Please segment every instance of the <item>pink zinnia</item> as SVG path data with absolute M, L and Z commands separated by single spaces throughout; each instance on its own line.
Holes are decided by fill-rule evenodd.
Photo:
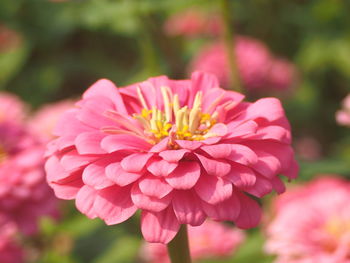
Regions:
M 293 84 L 295 76 L 295 69 L 290 63 L 279 59 L 275 60 L 266 46 L 261 42 L 250 37 L 238 36 L 236 38 L 236 44 L 234 48 L 239 74 L 244 87 L 249 90 L 285 90 Z M 217 76 L 222 86 L 227 87 L 230 85 L 230 71 L 227 58 L 227 53 L 223 43 L 217 42 L 201 50 L 195 57 L 191 63 L 190 68 L 190 72 L 194 70 L 200 70 L 214 74 Z
M 350 94 L 348 95 L 347 95 L 345 99 L 344 99 L 342 103 L 343 109 L 338 111 L 337 111 L 336 115 L 336 119 L 339 124 L 342 125 L 350 127 Z
M 6 215 L 11 220 L 17 223 L 19 228 L 26 234 L 31 234 L 36 232 L 39 217 L 45 215 L 57 215 L 56 199 L 52 191 L 47 185 L 45 178 L 43 153 L 44 155 L 44 146 L 31 134 L 23 123 L 6 118 L 0 120 L 0 214 Z M 11 108 L 16 104 L 12 104 L 7 110 L 13 109 L 15 113 L 17 108 Z M 6 116 L 5 112 L 1 112 L 2 116 Z M 0 95 L 0 101 L 4 98 Z
M 267 80 L 266 87 L 271 89 L 284 91 L 282 90 L 287 90 L 295 83 L 297 75 L 295 66 L 291 63 L 284 59 L 274 59 L 269 70 Z
M 170 80 L 164 76 L 151 78 L 146 81 L 118 89 L 109 80 L 100 80 L 89 88 L 78 103 L 76 108 L 66 112 L 55 129 L 58 138 L 50 143 L 48 150 L 48 160 L 46 164 L 47 179 L 58 197 L 65 199 L 76 199 L 76 207 L 90 218 L 101 217 L 108 225 L 117 224 L 130 218 L 137 210 L 141 209 L 141 229 L 146 241 L 168 243 L 177 233 L 181 224 L 201 225 L 207 217 L 217 220 L 230 220 L 242 229 L 256 226 L 260 220 L 261 210 L 257 202 L 246 194 L 261 197 L 274 190 L 280 193 L 284 191 L 284 185 L 278 175 L 283 174 L 290 178 L 295 178 L 298 171 L 290 144 L 291 140 L 290 127 L 279 100 L 272 98 L 262 99 L 254 103 L 242 102 L 244 96 L 238 93 L 221 89 L 215 76 L 198 72 L 193 74 L 191 80 Z
M 304 186 L 300 186 L 293 189 L 277 198 L 274 202 L 274 206 L 276 215 L 268 226 L 267 230 L 268 240 L 266 246 L 266 251 L 277 255 L 276 262 L 281 263 L 350 263 L 350 183 L 342 179 L 329 177 L 323 177 L 309 183 Z
M 43 106 L 33 115 L 29 121 L 29 125 L 32 130 L 46 141 L 54 138 L 53 134 L 53 130 L 62 114 L 67 110 L 74 106 L 74 102 L 71 100 L 65 100 L 50 104 L 48 104 Z
M 189 233 L 189 242 L 191 257 L 194 261 L 209 258 L 222 258 L 231 256 L 240 244 L 244 241 L 245 237 L 244 232 L 238 229 L 227 226 L 221 223 L 210 221 L 205 221 L 201 226 L 193 227 L 189 227 L 188 231 Z M 170 262 L 168 257 L 167 248 L 164 244 L 144 243 L 141 249 L 141 257 L 148 263 L 166 263 Z
M 167 35 L 174 36 L 178 36 L 195 37 L 201 35 L 205 35 L 214 36 L 219 35 L 222 30 L 222 21 L 221 17 L 217 14 L 213 13 L 207 14 L 203 11 L 195 9 L 190 9 L 173 14 L 167 21 L 164 26 L 164 30 Z

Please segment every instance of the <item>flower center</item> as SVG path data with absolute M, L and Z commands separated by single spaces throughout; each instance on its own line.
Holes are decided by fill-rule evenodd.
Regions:
M 325 224 L 325 229 L 327 233 L 334 237 L 339 239 L 343 235 L 347 233 L 350 233 L 350 222 L 346 221 L 347 220 L 342 220 L 338 218 L 334 218 L 330 220 Z
M 143 108 L 140 114 L 134 114 L 133 117 L 139 121 L 143 125 L 145 132 L 154 142 L 158 142 L 162 139 L 168 136 L 173 139 L 186 140 L 202 140 L 211 137 L 216 135 L 209 132 L 209 131 L 214 124 L 216 124 L 216 114 L 211 115 L 207 113 L 202 112 L 201 103 L 202 105 L 202 93 L 200 90 L 196 95 L 191 109 L 188 106 L 180 107 L 179 98 L 177 94 L 172 94 L 171 90 L 167 87 L 161 87 L 161 90 L 163 99 L 164 109 L 162 110 L 154 106 L 149 108 L 143 95 L 141 89 L 138 88 L 138 96 Z

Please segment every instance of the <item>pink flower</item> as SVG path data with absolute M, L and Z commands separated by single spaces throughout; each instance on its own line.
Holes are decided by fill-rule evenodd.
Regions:
M 176 13 L 169 18 L 166 22 L 164 26 L 164 30 L 167 35 L 174 36 L 178 36 L 195 37 L 200 35 L 204 35 L 215 36 L 220 34 L 222 30 L 222 23 L 221 18 L 218 14 L 212 13 L 213 14 L 206 13 L 197 9 L 190 9 Z
M 26 234 L 31 234 L 37 232 L 37 222 L 40 216 L 57 214 L 56 199 L 52 191 L 47 185 L 45 180 L 44 165 L 44 147 L 28 130 L 22 123 L 8 119 L 1 119 L 0 125 L 0 214 L 4 215 L 13 221 L 17 223 L 19 228 Z M 0 101 L 4 100 L 4 97 L 0 96 Z M 0 113 L 5 117 L 5 112 Z M 4 108 L 10 110 L 12 107 Z
M 297 75 L 295 66 L 286 60 L 282 59 L 274 59 L 272 63 L 268 74 L 266 86 L 276 90 L 288 90 L 295 81 L 296 79 L 296 75 Z
M 205 221 L 201 226 L 195 227 L 189 227 L 189 241 L 191 257 L 194 260 L 207 259 L 205 258 L 229 257 L 245 239 L 244 232 L 240 230 L 226 226 L 220 223 L 212 221 Z M 148 263 L 166 263 L 170 262 L 168 257 L 167 248 L 164 244 L 144 243 L 141 249 L 141 257 Z
M 34 115 L 30 120 L 29 123 L 31 130 L 32 130 L 46 141 L 54 138 L 53 130 L 59 119 L 64 112 L 74 106 L 74 102 L 70 100 L 64 100 L 58 102 L 42 106 Z
M 342 106 L 343 104 L 343 109 L 338 111 L 337 111 L 336 115 L 336 119 L 338 123 L 338 124 L 350 127 L 350 94 L 346 96 L 346 97 L 343 101 Z
M 4 92 L 0 92 L 0 122 L 1 122 L 5 120 L 17 121 L 15 122 L 23 121 L 24 118 L 26 113 L 26 105 L 16 96 L 12 94 Z
M 242 83 L 249 90 L 285 90 L 293 84 L 295 77 L 295 69 L 291 64 L 283 60 L 274 60 L 267 47 L 261 42 L 252 38 L 239 36 L 236 39 L 235 53 L 238 69 Z M 200 70 L 214 74 L 218 77 L 221 85 L 228 87 L 230 83 L 229 78 L 230 71 L 228 66 L 227 57 L 224 45 L 219 42 L 205 48 L 198 53 L 191 63 L 189 71 Z
M 284 185 L 277 174 L 285 174 L 289 179 L 297 176 L 297 165 L 293 158 L 293 151 L 290 145 L 291 141 L 290 127 L 280 103 L 277 99 L 271 98 L 262 99 L 254 103 L 242 102 L 244 96 L 238 93 L 221 89 L 216 78 L 212 75 L 196 72 L 190 80 L 170 80 L 164 76 L 151 78 L 146 81 L 118 89 L 109 80 L 100 80 L 93 85 L 83 94 L 83 98 L 76 104 L 77 108 L 67 111 L 59 122 L 55 132 L 58 138 L 49 144 L 46 163 L 47 179 L 58 197 L 64 199 L 75 199 L 77 208 L 91 218 L 100 217 L 109 225 L 121 223 L 131 217 L 138 209 L 142 210 L 141 217 L 141 229 L 146 241 L 168 243 L 177 233 L 181 224 L 201 225 L 207 217 L 220 221 L 227 220 L 234 221 L 239 228 L 248 228 L 256 226 L 260 219 L 261 211 L 258 203 L 246 195 L 246 192 L 259 198 L 274 190 L 280 193 L 284 191 Z
M 304 262 L 317 263 L 321 262 L 328 263 L 350 263 L 350 257 L 350 183 L 342 179 L 329 177 L 323 177 L 309 183 L 304 186 L 300 186 L 277 198 L 274 202 L 274 206 L 276 215 L 268 226 L 267 230 L 268 240 L 266 246 L 267 253 L 277 254 L 277 263 L 304 263 Z

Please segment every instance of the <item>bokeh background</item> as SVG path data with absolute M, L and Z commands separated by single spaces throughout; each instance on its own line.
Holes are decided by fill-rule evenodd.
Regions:
M 87 87 L 100 78 L 109 78 L 119 86 L 127 85 L 154 76 L 165 74 L 172 78 L 186 78 L 193 59 L 203 48 L 222 39 L 222 33 L 189 35 L 168 33 L 165 25 L 172 16 L 190 9 L 203 13 L 208 20 L 220 15 L 220 1 L 202 0 L 84 0 L 59 1 L 39 0 L 1 0 L 0 5 L 0 90 L 16 94 L 35 110 L 46 104 L 69 98 L 78 98 Z M 297 183 L 308 181 L 321 174 L 335 174 L 350 178 L 350 129 L 336 123 L 335 114 L 341 107 L 341 102 L 350 91 L 350 2 L 338 0 L 293 0 L 289 1 L 271 0 L 232 0 L 229 12 L 232 30 L 238 35 L 248 36 L 262 42 L 275 56 L 284 58 L 294 65 L 297 73 L 293 82 L 288 89 L 276 91 L 261 89 L 247 91 L 248 101 L 271 95 L 280 97 L 292 126 L 295 148 L 301 169 Z M 90 220 L 76 211 L 73 203 L 65 202 L 62 206 L 62 216 L 58 223 L 44 218 L 41 224 L 41 235 L 28 241 L 28 259 L 44 263 L 110 263 L 124 263 L 139 262 L 139 248 L 141 242 L 137 217 L 121 225 L 108 227 L 100 220 Z M 273 262 L 273 257 L 263 253 L 264 234 L 261 229 L 249 230 L 246 240 L 231 258 L 216 260 L 205 260 L 201 262 Z M 269 199 L 263 204 L 268 214 Z

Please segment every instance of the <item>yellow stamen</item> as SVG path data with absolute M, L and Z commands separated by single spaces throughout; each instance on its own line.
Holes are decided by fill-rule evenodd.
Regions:
M 166 120 L 167 122 L 171 122 L 172 118 L 171 106 L 167 90 L 167 88 L 163 86 L 162 88 L 161 86 L 162 97 L 163 95 L 164 107 Z
M 149 109 L 143 96 L 140 88 L 137 89 L 140 102 L 143 107 L 140 114 L 133 114 L 134 118 L 138 120 L 144 128 L 144 135 L 155 143 L 168 136 L 170 137 L 169 144 L 172 148 L 176 147 L 174 140 L 178 139 L 185 140 L 203 140 L 215 135 L 209 131 L 216 122 L 216 120 L 209 112 L 203 113 L 201 107 L 203 95 L 201 91 L 197 93 L 193 101 L 193 107 L 189 109 L 187 105 L 181 108 L 178 94 L 173 95 L 169 87 L 163 86 L 162 85 L 161 90 L 163 100 L 164 110 L 158 109 L 154 104 L 151 110 Z M 232 107 L 232 104 L 225 104 L 224 107 Z M 216 111 L 213 115 L 219 116 Z M 218 103 L 216 101 L 211 105 Z
M 147 110 L 149 109 L 143 95 L 141 90 L 140 87 L 137 87 L 137 93 L 140 101 L 143 108 Z

